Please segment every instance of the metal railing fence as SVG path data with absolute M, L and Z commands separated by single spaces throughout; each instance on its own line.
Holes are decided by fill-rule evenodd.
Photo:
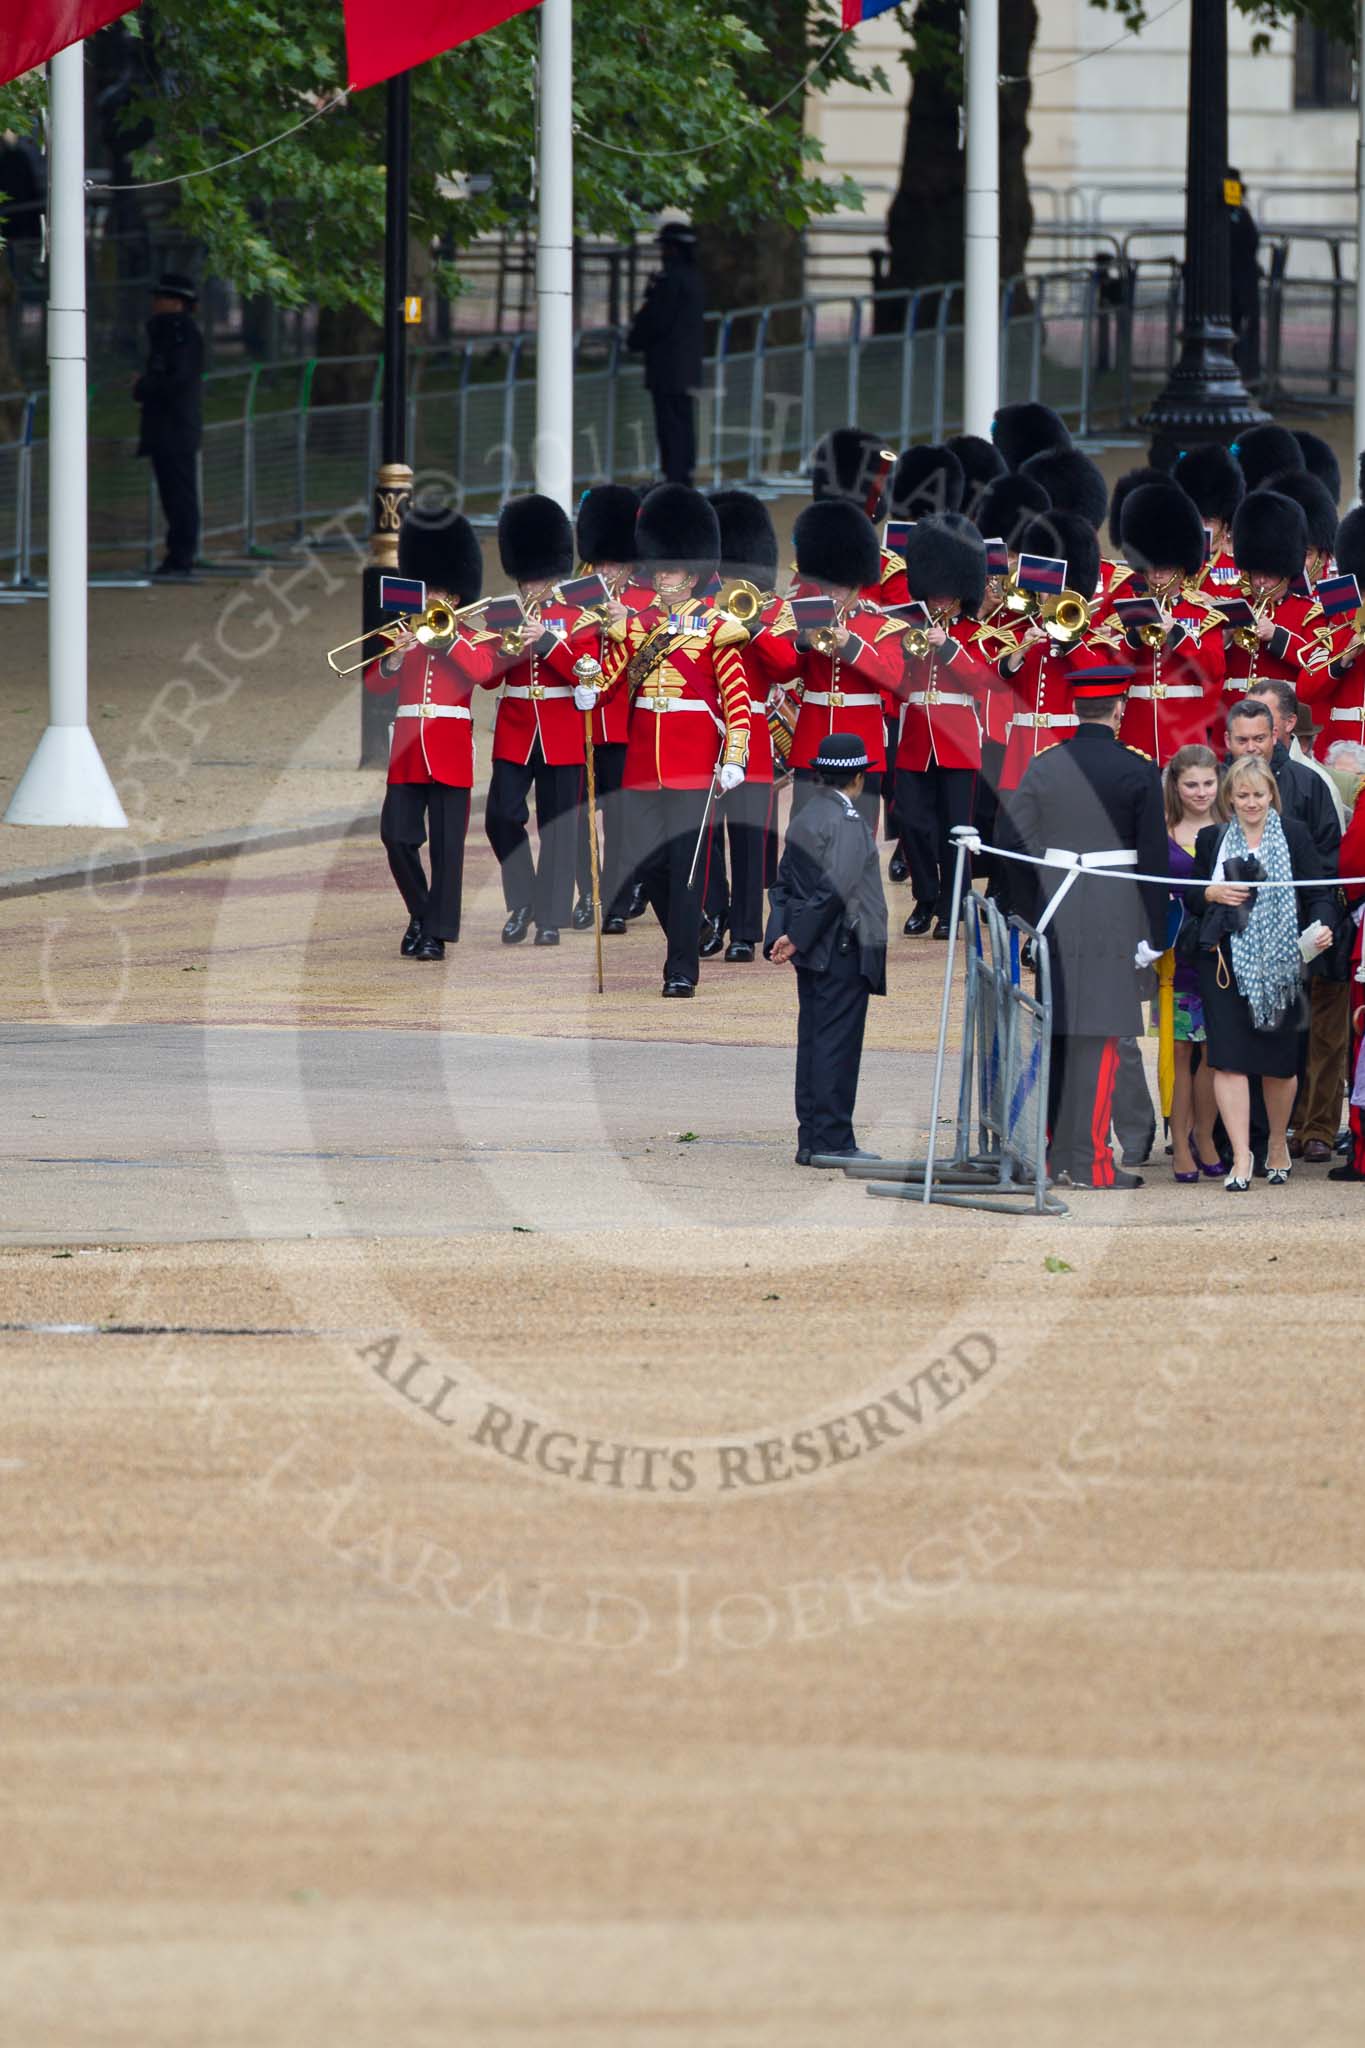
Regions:
M 963 287 L 955 283 L 917 292 L 839 293 L 709 316 L 704 387 L 699 394 L 699 483 L 748 482 L 770 490 L 803 490 L 811 448 L 829 428 L 859 420 L 899 447 L 952 432 L 961 424 Z M 307 540 L 345 508 L 366 505 L 378 461 L 380 359 L 339 355 L 214 370 L 205 379 L 201 493 L 208 554 L 249 557 Z M 1133 427 L 1174 359 L 1180 311 L 1180 272 L 1172 257 L 1146 254 L 1130 234 L 1107 264 L 1078 265 L 1006 281 L 1001 296 L 1000 363 L 1003 399 L 1043 398 L 1082 435 Z M 533 486 L 535 335 L 475 336 L 412 352 L 407 399 L 411 459 L 420 480 L 444 479 L 475 519 L 491 520 L 503 498 Z M 1354 283 L 1341 271 L 1326 279 L 1291 276 L 1287 243 L 1264 292 L 1263 329 L 1267 387 L 1277 396 L 1347 402 L 1354 340 Z M 627 353 L 619 327 L 583 330 L 575 339 L 575 484 L 655 475 L 653 414 L 639 359 Z M 122 377 L 92 388 L 90 407 L 90 520 L 95 559 L 132 569 L 158 560 L 160 516 L 149 465 L 134 460 L 136 414 Z M 18 585 L 35 579 L 47 536 L 46 393 L 0 394 L 0 576 Z

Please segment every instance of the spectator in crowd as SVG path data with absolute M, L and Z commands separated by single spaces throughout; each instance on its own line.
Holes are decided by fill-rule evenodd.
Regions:
M 1293 761 L 1280 731 L 1286 724 L 1291 730 L 1297 714 L 1297 700 L 1290 685 L 1282 685 L 1294 709 L 1288 713 L 1279 708 L 1285 699 L 1270 703 L 1270 684 L 1264 680 L 1256 686 L 1257 694 L 1234 703 L 1228 715 L 1228 761 L 1250 752 L 1265 760 L 1277 779 L 1283 813 L 1302 825 L 1313 839 L 1325 872 L 1333 868 L 1341 837 L 1335 807 L 1326 785 L 1304 764 Z
M 1267 1177 L 1271 1185 L 1284 1185 L 1291 1170 L 1286 1133 L 1297 1084 L 1303 963 L 1302 933 L 1310 955 L 1324 951 L 1333 941 L 1331 887 L 1312 839 L 1300 823 L 1282 813 L 1280 787 L 1268 764 L 1253 753 L 1236 759 L 1226 777 L 1222 803 L 1229 822 L 1202 827 L 1196 838 L 1194 881 L 1186 892 L 1189 909 L 1203 919 L 1199 957 L 1200 988 L 1216 1101 L 1232 1150 L 1232 1168 L 1224 1183 L 1229 1192 L 1246 1192 L 1252 1179 L 1249 1076 L 1261 1078 L 1268 1120 Z M 1265 880 L 1280 886 L 1259 889 L 1228 875 L 1229 863 L 1258 862 Z M 1291 889 L 1292 881 L 1318 882 L 1318 888 Z M 1206 915 L 1218 908 L 1234 915 L 1212 920 Z
M 1206 1037 L 1197 962 L 1176 958 L 1173 989 L 1175 1064 L 1170 1120 L 1174 1178 L 1192 1184 L 1202 1174 L 1217 1178 L 1222 1172 L 1214 1130 L 1217 1113 L 1211 1070 L 1206 1056 L 1195 1060 L 1195 1047 L 1203 1047 Z M 1162 775 L 1172 880 L 1184 884 L 1194 875 L 1197 834 L 1217 818 L 1220 786 L 1218 762 L 1210 747 L 1194 744 L 1177 750 Z
M 1247 206 L 1239 170 L 1230 166 L 1225 172 L 1224 193 L 1228 224 L 1230 269 L 1229 274 L 1231 324 L 1236 337 L 1233 354 L 1247 384 L 1260 378 L 1260 310 L 1258 252 L 1259 230 Z
M 696 236 L 686 223 L 668 222 L 658 235 L 662 268 L 652 276 L 627 336 L 627 348 L 644 356 L 645 383 L 652 397 L 661 471 L 665 481 L 691 486 L 696 459 L 695 393 L 703 381 L 704 306 L 702 281 L 696 262 Z
M 203 340 L 193 314 L 198 292 L 190 277 L 168 271 L 154 288 L 151 316 L 147 324 L 148 350 L 147 366 L 132 388 L 142 412 L 138 454 L 151 460 L 167 524 L 166 555 L 155 574 L 161 577 L 189 576 L 193 571 L 198 548 L 200 521 L 197 459 L 202 439 L 202 402 Z

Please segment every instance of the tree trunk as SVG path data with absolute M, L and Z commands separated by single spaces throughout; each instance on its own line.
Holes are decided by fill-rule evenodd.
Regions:
M 803 247 L 801 231 L 788 227 L 780 218 L 781 192 L 773 193 L 772 223 L 760 233 L 735 234 L 723 220 L 697 223 L 698 259 L 705 283 L 707 307 L 724 310 L 767 305 L 800 298 L 803 286 Z M 744 77 L 746 100 L 755 108 L 767 107 L 789 88 L 793 77 L 811 60 L 807 41 L 806 0 L 747 0 L 734 11 L 764 38 L 766 51 L 753 57 Z M 799 95 L 783 108 L 783 118 L 804 119 L 804 95 Z M 773 340 L 787 337 L 773 333 Z
M 357 306 L 349 304 L 318 309 L 315 352 L 318 357 L 374 357 L 382 351 L 382 328 Z M 314 400 L 320 404 L 354 403 L 367 399 L 374 389 L 374 364 L 366 361 L 322 362 L 316 373 L 313 389 Z
M 890 288 L 913 290 L 961 280 L 964 268 L 965 204 L 965 155 L 958 142 L 962 84 L 956 49 L 961 16 L 958 0 L 922 0 L 914 15 L 918 48 L 935 56 L 916 70 L 906 125 L 901 180 L 887 217 Z M 1030 90 L 1026 84 L 1003 87 L 1000 93 L 1000 215 L 1002 279 L 1021 271 L 1033 218 L 1024 169 Z M 1001 0 L 1000 55 L 1002 76 L 1026 76 L 1038 19 L 1034 0 Z

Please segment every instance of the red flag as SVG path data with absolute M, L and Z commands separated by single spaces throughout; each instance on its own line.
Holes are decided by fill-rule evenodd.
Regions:
M 55 53 L 87 37 L 125 13 L 135 11 L 141 0 L 29 0 L 23 9 L 4 11 L 18 14 L 18 19 L 0 20 L 0 84 L 4 84 L 45 63 Z
M 407 4 L 395 6 L 392 0 L 344 0 L 349 85 L 353 90 L 373 85 L 472 39 L 514 15 L 538 4 L 538 0 L 407 0 Z

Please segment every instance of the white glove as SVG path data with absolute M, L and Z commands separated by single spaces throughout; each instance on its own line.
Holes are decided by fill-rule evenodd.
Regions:
M 737 763 L 726 763 L 719 770 L 719 787 L 722 794 L 727 794 L 741 785 L 745 778 L 745 770 Z
M 598 692 L 594 687 L 588 684 L 579 683 L 573 687 L 573 700 L 576 708 L 581 712 L 592 712 L 596 707 Z
M 1146 940 L 1139 940 L 1134 957 L 1134 965 L 1139 969 L 1144 969 L 1152 966 L 1161 958 L 1161 950 L 1151 947 Z

